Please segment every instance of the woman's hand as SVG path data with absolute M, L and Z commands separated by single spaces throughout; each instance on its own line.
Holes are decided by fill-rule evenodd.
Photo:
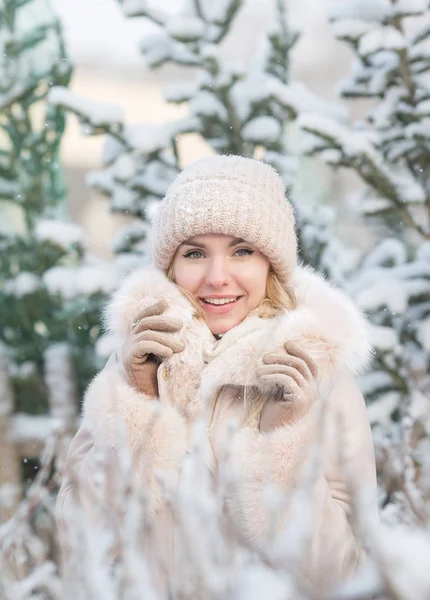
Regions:
M 182 327 L 181 321 L 172 317 L 162 315 L 167 308 L 167 302 L 162 300 L 138 313 L 134 319 L 132 331 L 125 341 L 122 350 L 122 361 L 129 383 L 139 391 L 153 398 L 158 396 L 157 372 L 160 360 L 171 357 L 174 353 L 184 351 L 184 344 L 172 335 L 178 332 Z
M 314 401 L 317 395 L 317 386 L 316 382 L 317 372 L 317 367 L 310 357 L 293 343 L 287 342 L 282 350 L 266 354 L 263 358 L 263 364 L 257 368 L 257 377 L 270 386 L 277 388 L 281 391 L 280 400 L 286 403 L 291 415 L 296 418 L 305 414 Z

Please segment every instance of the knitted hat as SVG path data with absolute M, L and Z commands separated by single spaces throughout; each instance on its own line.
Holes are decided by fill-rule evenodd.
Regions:
M 281 282 L 287 286 L 296 264 L 297 242 L 294 227 L 294 218 L 292 208 L 286 198 L 284 185 L 280 177 L 272 167 L 259 161 L 238 156 L 222 156 L 218 155 L 200 160 L 181 172 L 170 187 L 158 210 L 153 223 L 153 264 L 161 270 L 167 272 L 178 246 L 191 237 L 204 234 L 223 234 L 242 238 L 257 247 L 267 258 Z

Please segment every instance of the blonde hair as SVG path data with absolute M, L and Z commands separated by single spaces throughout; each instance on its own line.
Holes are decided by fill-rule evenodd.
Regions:
M 267 279 L 266 286 L 266 294 L 264 298 L 257 307 L 250 311 L 249 315 L 256 316 L 263 318 L 272 318 L 279 314 L 285 310 L 293 310 L 297 305 L 297 300 L 293 289 L 289 288 L 285 289 L 272 269 L 270 269 Z M 195 317 L 199 319 L 205 320 L 205 314 L 202 308 L 196 301 L 190 292 L 178 285 L 176 282 L 173 264 L 172 262 L 166 274 L 167 278 L 171 281 L 190 302 L 195 310 Z

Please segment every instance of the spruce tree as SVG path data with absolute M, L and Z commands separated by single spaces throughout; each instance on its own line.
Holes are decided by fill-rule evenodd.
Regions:
M 39 455 L 50 430 L 50 416 L 58 417 L 72 430 L 75 426 L 79 399 L 90 378 L 100 366 L 96 359 L 94 345 L 99 333 L 99 316 L 102 298 L 109 284 L 99 265 L 93 264 L 86 254 L 82 230 L 68 220 L 65 188 L 59 156 L 66 118 L 63 109 L 47 104 L 46 97 L 50 88 L 57 85 L 67 86 L 71 75 L 71 64 L 66 53 L 60 24 L 47 2 L 36 0 L 5 0 L 0 6 L 0 54 L 1 60 L 0 95 L 0 200 L 4 213 L 0 234 L 0 364 L 0 387 L 3 392 L 0 399 L 1 441 L 0 496 L 9 507 L 21 493 L 20 480 L 31 480 L 38 468 Z
M 309 154 L 318 155 L 335 168 L 351 169 L 357 173 L 365 185 L 357 206 L 366 224 L 379 233 L 379 243 L 362 257 L 347 287 L 360 306 L 369 314 L 376 353 L 372 368 L 361 384 L 370 402 L 370 416 L 381 434 L 376 437 L 381 468 L 387 457 L 384 437 L 386 433 L 401 446 L 405 432 L 399 424 L 406 415 L 413 421 L 410 443 L 413 447 L 411 470 L 405 473 L 403 461 L 398 460 L 393 475 L 398 481 L 387 483 L 388 493 L 405 485 L 404 477 L 419 478 L 425 488 L 424 493 L 430 493 L 428 455 L 430 431 L 430 183 L 430 100 L 429 7 L 426 1 L 405 2 L 401 0 L 365 2 L 357 1 L 332 7 L 331 17 L 335 36 L 353 49 L 355 57 L 349 76 L 340 83 L 340 95 L 351 101 L 362 98 L 374 100 L 365 119 L 348 126 L 309 114 L 301 114 L 300 125 L 306 134 L 305 147 Z

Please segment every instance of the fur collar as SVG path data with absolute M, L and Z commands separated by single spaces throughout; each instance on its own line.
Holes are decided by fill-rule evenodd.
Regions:
M 254 316 L 246 318 L 242 323 L 228 332 L 219 341 L 214 338 L 205 323 L 194 318 L 192 306 L 175 285 L 168 281 L 164 274 L 154 269 L 138 269 L 127 277 L 114 295 L 106 311 L 105 318 L 107 328 L 118 337 L 118 344 L 129 333 L 134 314 L 139 310 L 154 303 L 160 299 L 165 299 L 169 307 L 168 313 L 183 320 L 184 328 L 178 335 L 185 343 L 185 351 L 164 362 L 166 366 L 179 378 L 175 383 L 195 380 L 194 387 L 199 384 L 201 398 L 209 397 L 221 385 L 256 385 L 255 367 L 264 354 L 278 349 L 288 341 L 294 342 L 310 355 L 318 367 L 318 379 L 322 390 L 329 389 L 337 377 L 348 372 L 356 374 L 366 366 L 371 354 L 368 338 L 368 326 L 363 316 L 347 296 L 309 268 L 296 267 L 292 283 L 297 299 L 297 307 L 271 319 L 264 319 Z M 183 390 L 184 398 L 178 401 L 183 404 L 190 391 Z

